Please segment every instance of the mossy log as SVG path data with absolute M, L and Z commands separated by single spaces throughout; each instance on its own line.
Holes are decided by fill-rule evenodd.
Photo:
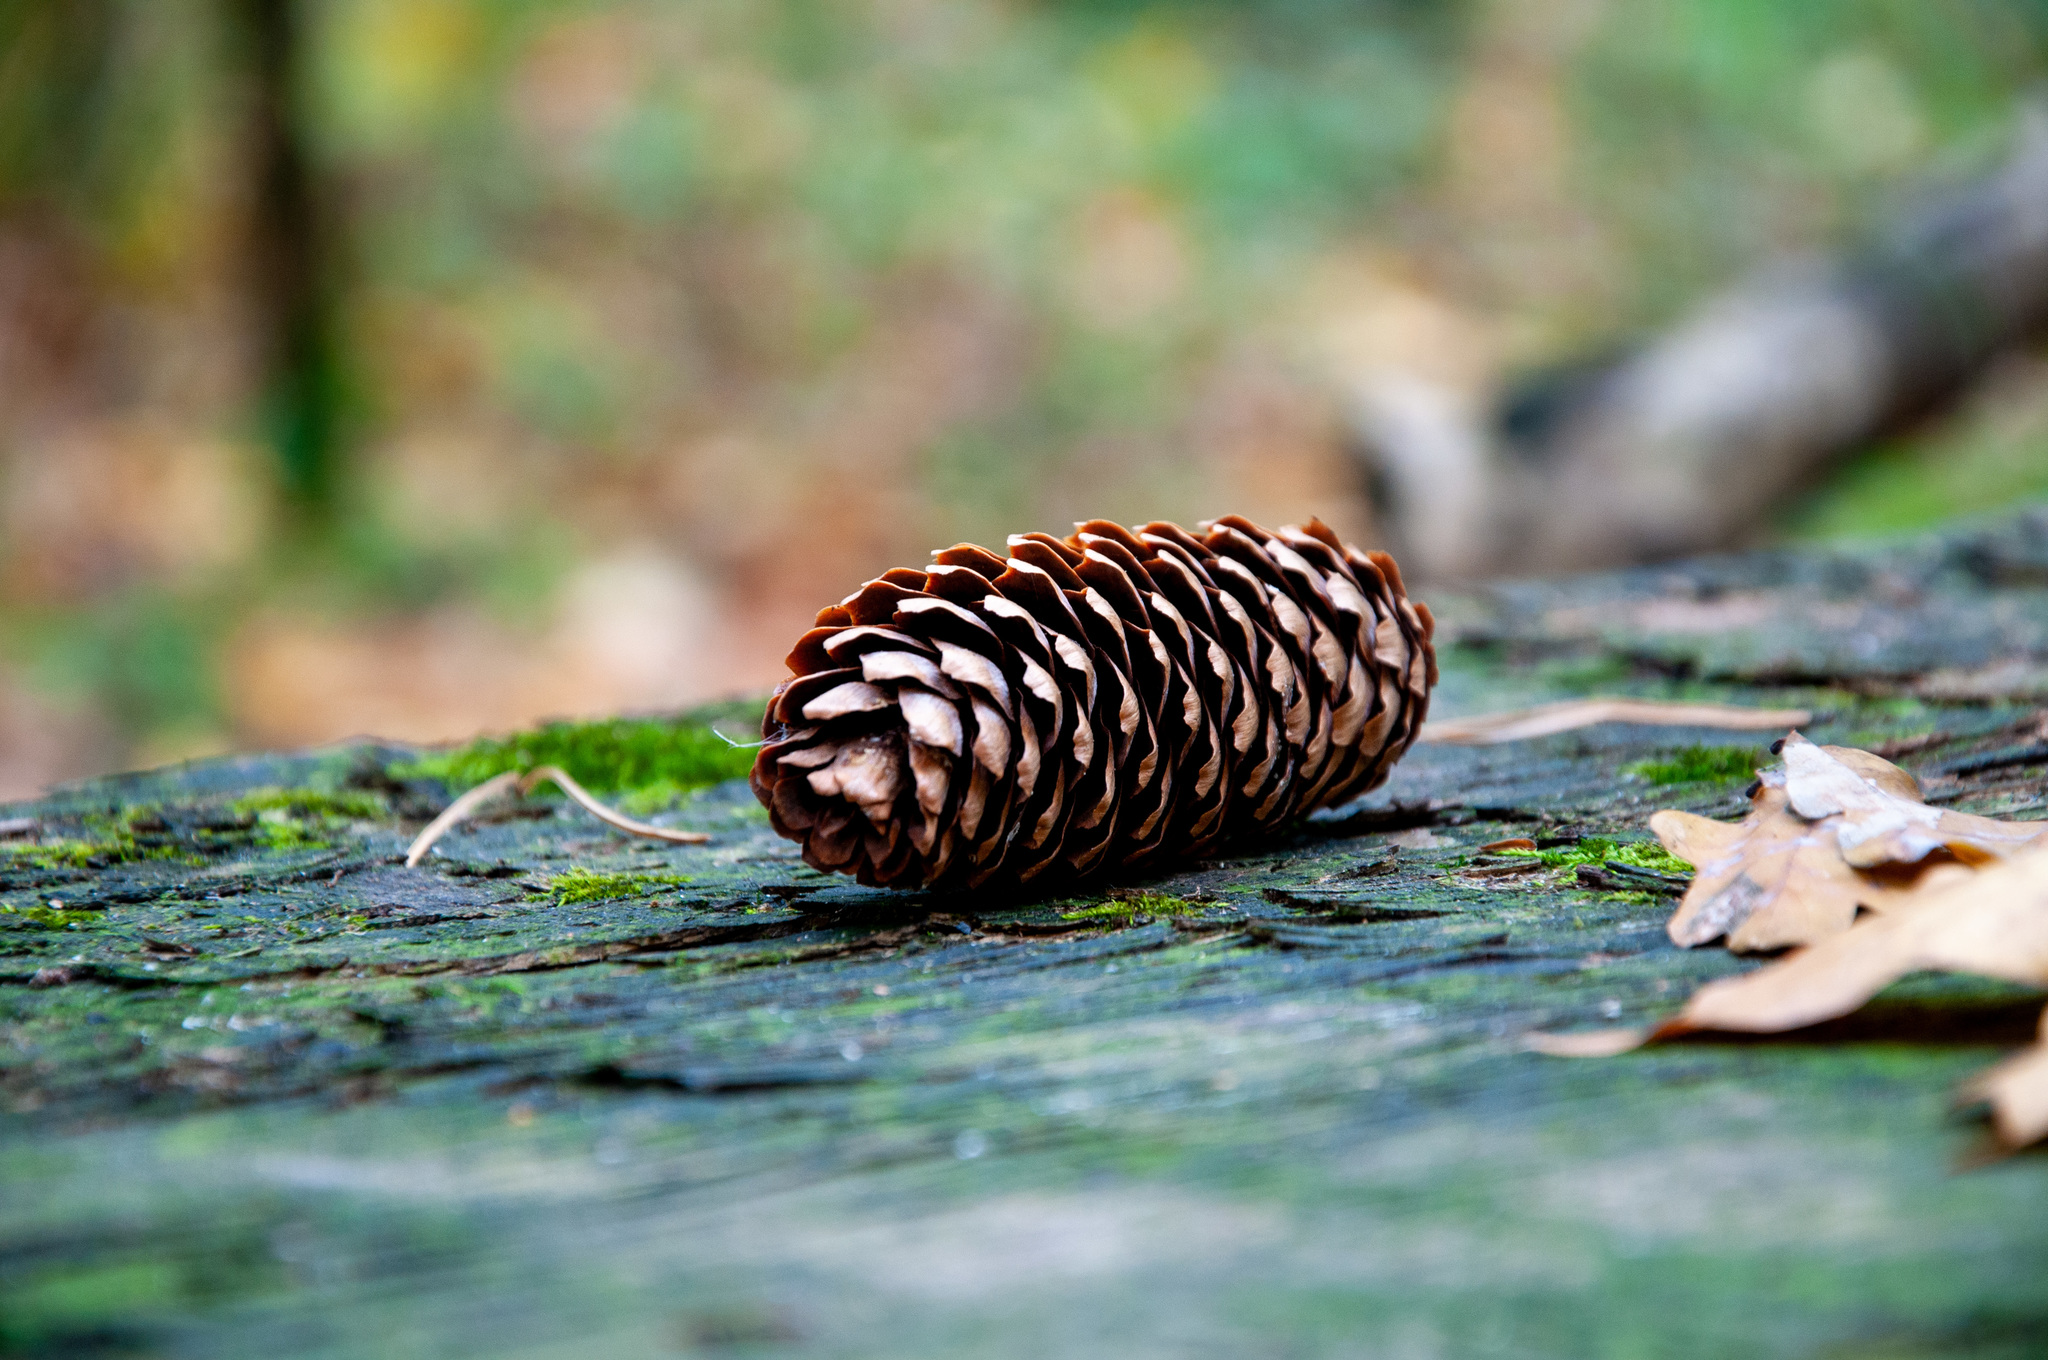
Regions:
M 872 890 L 807 870 L 699 736 L 679 740 L 691 759 L 612 783 L 643 812 L 714 835 L 705 847 L 629 842 L 557 800 L 507 805 L 407 870 L 402 847 L 464 777 L 535 756 L 535 740 L 440 754 L 375 745 L 207 762 L 86 783 L 0 814 L 0 1355 L 324 1356 L 770 1355 L 2024 1356 L 2048 1337 L 2048 1157 L 1982 1162 L 1982 1125 L 1949 1105 L 1957 1082 L 2032 1034 L 2042 997 L 1962 979 L 1913 979 L 1849 1022 L 1772 1042 L 1677 1044 L 1597 1063 L 1527 1053 L 1523 1033 L 1658 1017 L 1700 982 L 1750 965 L 1716 950 L 1679 951 L 1662 931 L 1679 883 L 1648 848 L 1644 822 L 1661 805 L 1731 817 L 1771 735 L 1607 727 L 1509 746 L 1419 748 L 1373 796 L 1222 858 L 1053 900 Z M 1813 708 L 1812 736 L 1891 752 L 1944 805 L 2019 817 L 2047 815 L 2048 519 L 1859 552 L 1783 552 L 1490 590 L 1445 602 L 1443 714 L 1615 692 Z M 552 732 L 546 758 L 619 763 L 645 732 Z M 1505 861 L 1478 848 L 1515 835 L 1549 852 Z

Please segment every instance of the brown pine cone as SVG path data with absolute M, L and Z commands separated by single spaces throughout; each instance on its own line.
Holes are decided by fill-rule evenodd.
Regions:
M 1091 520 L 1065 541 L 1039 533 L 1011 537 L 1008 561 L 972 544 L 936 551 L 931 570 L 893 569 L 820 615 L 787 659 L 793 673 L 770 701 L 751 783 L 780 835 L 801 842 L 807 863 L 877 885 L 920 887 L 1052 881 L 1208 852 L 1226 839 L 1260 832 L 1378 786 L 1420 730 L 1437 675 L 1428 607 L 1408 601 L 1394 560 L 1347 547 L 1319 520 L 1273 533 L 1233 515 L 1188 531 L 1168 522 L 1133 529 Z

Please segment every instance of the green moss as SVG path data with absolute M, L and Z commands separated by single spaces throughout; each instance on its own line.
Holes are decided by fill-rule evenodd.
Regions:
M 333 792 L 309 789 L 288 789 L 272 787 L 259 789 L 236 799 L 228 807 L 234 814 L 260 817 L 266 813 L 282 813 L 294 818 L 329 818 L 359 820 L 378 820 L 388 813 L 383 797 L 366 791 L 345 791 Z
M 91 866 L 106 848 L 94 843 L 67 839 L 35 844 L 0 844 L 0 864 L 9 867 L 28 867 L 45 869 L 84 868 Z
M 1060 913 L 1060 919 L 1070 921 L 1100 921 L 1104 924 L 1122 927 L 1131 925 L 1139 919 L 1185 916 L 1196 913 L 1196 906 L 1182 898 L 1163 894 L 1140 893 L 1125 897 L 1121 897 L 1098 905 Z
M 115 823 L 102 819 L 88 819 L 88 831 L 98 830 L 106 833 L 91 839 L 63 838 L 38 843 L 18 844 L 0 844 L 0 868 L 28 868 L 48 870 L 97 868 L 142 859 L 175 857 L 176 851 L 167 847 L 147 847 L 139 844 L 125 820 Z
M 1585 837 L 1571 846 L 1540 850 L 1508 849 L 1497 852 L 1504 855 L 1537 857 L 1547 867 L 1562 867 L 1613 862 L 1661 873 L 1691 875 L 1693 866 L 1671 854 L 1655 842 L 1645 841 L 1618 842 L 1606 837 Z
M 566 905 L 634 896 L 659 887 L 685 884 L 690 880 L 683 875 L 650 873 L 606 873 L 572 867 L 554 878 L 550 886 L 557 905 Z
M 258 843 L 270 850 L 289 850 L 324 847 L 332 843 L 316 826 L 292 817 L 281 809 L 270 809 L 258 815 L 253 837 Z
M 17 1342 L 25 1348 L 51 1334 L 59 1334 L 85 1320 L 104 1324 L 105 1319 L 137 1313 L 154 1306 L 169 1306 L 184 1294 L 181 1266 L 163 1261 L 130 1260 L 101 1265 L 58 1267 L 43 1272 L 11 1291 L 10 1318 L 0 1337 L 12 1353 Z
M 253 819 L 253 841 L 269 850 L 285 851 L 330 846 L 343 823 L 362 820 L 380 820 L 389 814 L 383 798 L 365 791 L 331 791 L 314 789 L 269 787 L 255 790 L 229 803 L 226 811 L 236 816 Z
M 142 860 L 178 860 L 199 863 L 175 841 L 164 821 L 161 805 L 141 803 L 113 812 L 86 812 L 70 824 L 74 833 L 37 842 L 0 842 L 0 870 L 23 869 L 54 871 L 102 868 Z M 217 839 L 217 830 L 210 827 L 198 834 L 197 840 Z
M 588 723 L 551 723 L 531 731 L 478 740 L 455 750 L 434 753 L 393 769 L 396 776 L 438 778 L 454 789 L 468 788 L 506 771 L 526 771 L 542 765 L 557 765 L 594 792 L 605 793 L 633 792 L 635 807 L 658 805 L 691 790 L 746 776 L 753 764 L 753 749 L 733 746 L 704 722 L 622 718 Z
M 98 911 L 64 909 L 56 906 L 0 906 L 0 928 L 13 929 L 37 929 L 60 930 L 98 922 L 102 916 Z
M 1633 763 L 1623 767 L 1624 773 L 1637 775 L 1659 785 L 1745 780 L 1755 777 L 1759 754 L 1754 748 L 1738 746 L 1708 746 L 1695 744 L 1660 758 Z

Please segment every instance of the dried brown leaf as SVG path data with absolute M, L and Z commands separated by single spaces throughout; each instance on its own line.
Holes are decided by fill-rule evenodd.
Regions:
M 1836 843 L 1836 818 L 1815 824 L 1791 809 L 1783 783 L 1767 773 L 1752 796 L 1752 811 L 1741 824 L 1729 824 L 1669 809 L 1654 814 L 1649 825 L 1668 851 L 1698 869 L 1667 929 L 1675 944 L 1694 948 L 1725 936 L 1732 951 L 1756 953 L 1810 943 L 1848 930 L 1861 908 L 1882 912 L 1910 893 L 1912 887 L 1859 871 L 1845 862 Z
M 1932 807 L 1919 800 L 1918 789 L 1904 772 L 1864 752 L 1816 745 L 1794 732 L 1783 743 L 1786 791 L 1792 811 L 1811 821 L 1833 820 L 1843 859 L 1856 868 L 1919 863 L 1942 849 L 1964 862 L 1981 864 L 2006 857 L 2035 842 L 2048 827 L 2038 823 L 2011 823 Z
M 1907 973 L 1924 970 L 1968 972 L 2028 984 L 2048 985 L 2048 848 L 2026 850 L 2003 862 L 1974 873 L 1951 871 L 1887 911 L 1758 972 L 1710 983 L 1694 995 L 1669 1030 L 1710 1029 L 1777 1033 L 1846 1015 Z
M 1994 1127 L 2001 1142 L 2011 1148 L 2023 1147 L 2048 1137 L 2048 1012 L 2044 1012 L 2041 1041 L 1974 1079 L 1963 1092 L 1967 1099 L 1987 1101 L 1991 1107 Z
M 2048 987 L 2048 825 L 2003 822 L 1929 807 L 1911 776 L 1868 752 L 1815 745 L 1793 732 L 1782 745 L 1786 768 L 1761 775 L 1747 819 L 1733 826 L 1671 809 L 1656 813 L 1650 824 L 1668 850 L 1699 870 L 1668 927 L 1674 942 L 1692 946 L 1726 934 L 1731 950 L 1814 942 L 1777 965 L 1703 986 L 1674 1019 L 1655 1029 L 1526 1036 L 1528 1049 L 1557 1056 L 1608 1057 L 1652 1041 L 1704 1030 L 1765 1033 L 1799 1029 L 1847 1015 L 1906 974 L 1923 970 L 1965 972 Z M 1999 1140 L 2015 1149 L 2048 1137 L 2048 1014 L 2040 1043 L 1975 1079 L 1965 1094 L 1989 1103 Z M 1859 922 L 1860 907 L 1876 913 Z

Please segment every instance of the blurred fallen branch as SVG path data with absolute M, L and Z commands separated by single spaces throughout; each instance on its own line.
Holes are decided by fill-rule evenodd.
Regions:
M 1426 574 L 1471 578 L 1510 570 L 1552 570 L 1655 560 L 1737 544 L 1832 460 L 1957 396 L 1994 358 L 2048 324 L 2048 109 L 2030 106 L 2020 116 L 2011 156 L 1987 177 L 1923 199 L 1862 250 L 1837 259 L 1781 264 L 1706 302 L 1671 330 L 1618 359 L 1544 380 L 1488 417 L 1484 393 L 1417 392 L 1382 375 L 1362 375 L 1351 394 L 1353 430 L 1386 495 L 1391 545 Z

